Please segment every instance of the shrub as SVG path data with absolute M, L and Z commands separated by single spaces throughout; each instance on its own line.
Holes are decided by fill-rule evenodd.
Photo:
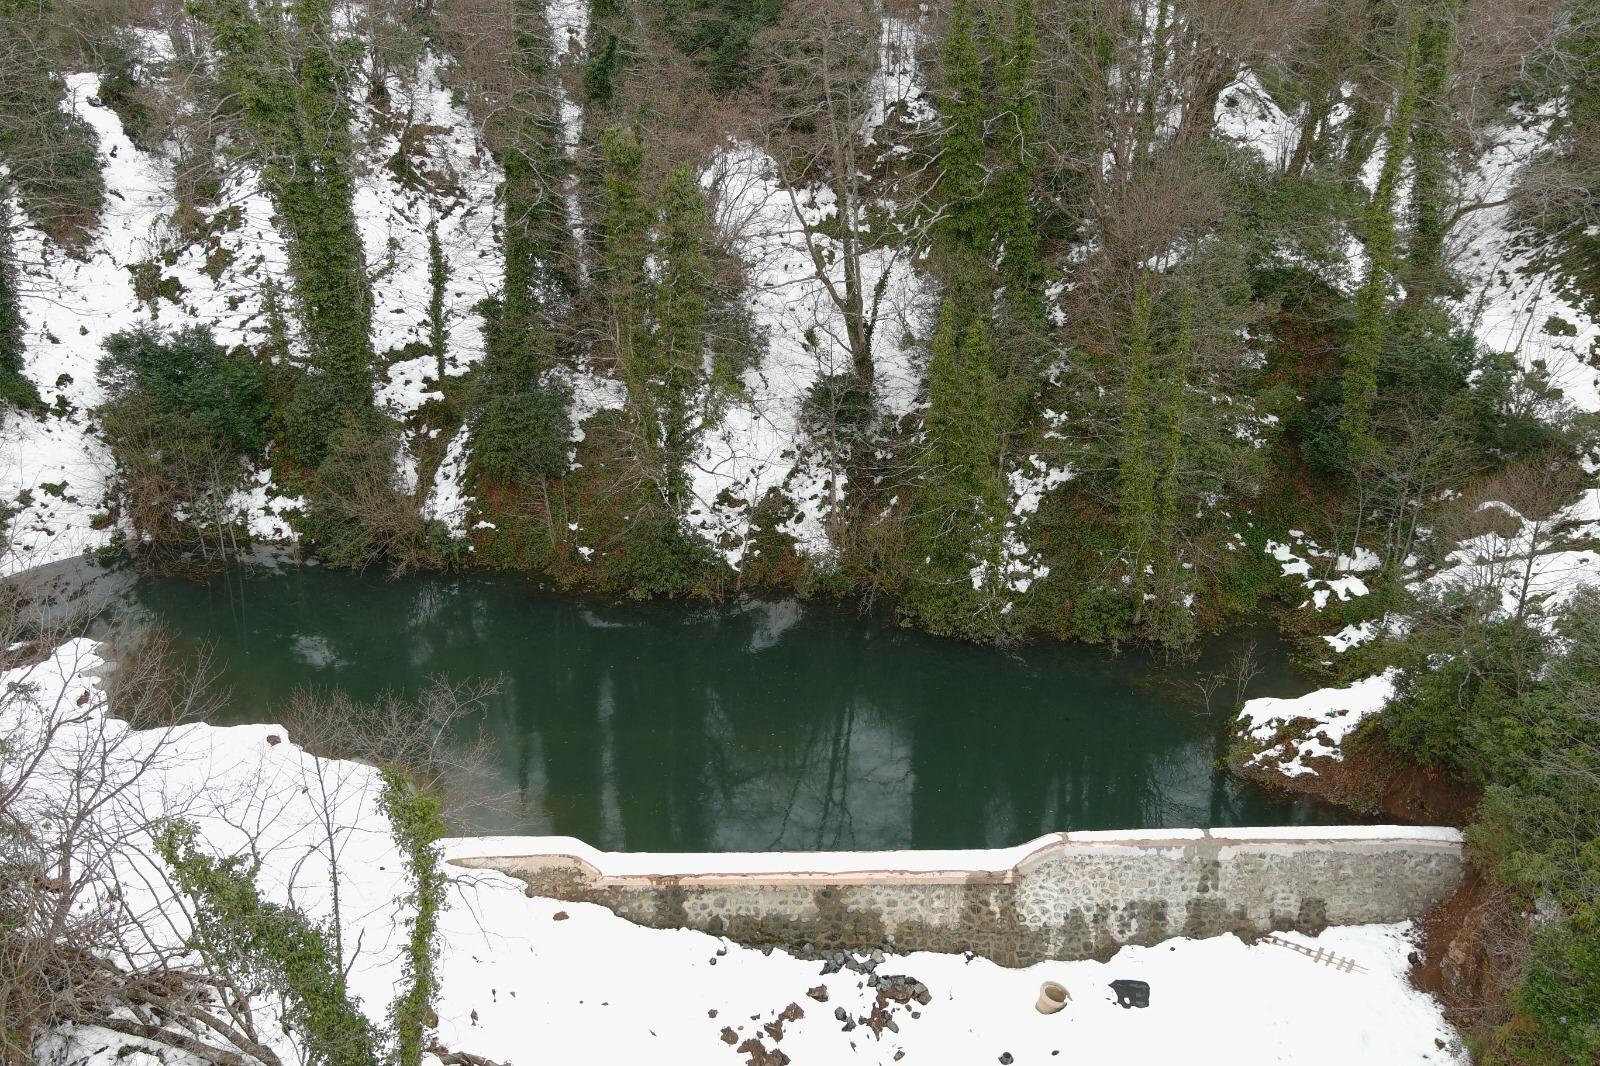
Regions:
M 1522 1017 L 1510 1025 L 1502 1040 L 1523 1066 L 1580 1066 L 1600 1061 L 1600 902 L 1592 902 L 1571 916 L 1546 921 L 1538 930 L 1514 998 Z
M 302 376 L 294 385 L 281 416 L 278 439 L 284 458 L 306 468 L 319 467 L 328 456 L 332 434 L 347 422 L 348 417 L 361 417 L 361 412 L 371 410 L 367 397 L 357 389 L 333 375 L 313 372 Z
M 106 405 L 114 408 L 138 401 L 146 405 L 159 434 L 208 440 L 230 455 L 247 456 L 259 453 L 265 445 L 268 410 L 263 369 L 254 358 L 232 355 L 215 341 L 209 329 L 195 325 L 165 336 L 152 326 L 141 326 L 108 337 L 97 375 L 106 395 Z
M 413 500 L 398 489 L 396 459 L 400 443 L 398 425 L 371 409 L 348 413 L 327 440 L 325 454 L 307 493 L 309 508 L 301 530 L 322 557 L 335 566 L 361 570 L 382 560 L 396 573 L 417 569 L 431 562 L 429 531 Z
M 1482 608 L 1457 597 L 1429 609 L 1441 619 L 1407 644 L 1404 667 L 1383 717 L 1391 745 L 1423 764 L 1486 784 L 1505 779 L 1524 755 L 1531 708 L 1527 701 L 1536 676 L 1550 654 L 1550 639 L 1532 623 L 1509 618 L 1481 618 Z
M 96 412 L 118 466 L 118 494 L 126 519 L 149 548 L 198 543 L 203 547 L 213 534 L 223 555 L 232 550 L 227 530 L 234 519 L 228 501 L 246 469 L 246 460 L 264 449 L 268 408 L 263 367 L 252 358 L 228 353 L 201 327 L 191 327 L 167 336 L 150 327 L 140 327 L 108 337 L 97 374 L 106 398 Z
M 1541 631 L 1532 655 L 1510 621 L 1482 625 L 1483 637 L 1469 639 L 1448 659 L 1438 655 L 1422 668 L 1410 670 L 1385 718 L 1404 727 L 1407 747 L 1488 784 L 1480 819 L 1469 832 L 1475 850 L 1522 904 L 1539 907 L 1532 947 L 1511 1000 L 1518 1014 L 1491 1035 L 1490 1060 L 1541 1066 L 1592 1063 L 1600 1053 L 1600 589 L 1579 589 L 1557 615 L 1559 652 Z
M 488 398 L 472 429 L 470 446 L 473 466 L 490 480 L 509 485 L 526 485 L 540 476 L 559 477 L 567 468 L 571 421 L 568 412 L 571 396 L 565 388 L 537 387 L 514 393 L 496 395 Z
M 0 182 L 0 403 L 28 410 L 38 410 L 42 404 L 36 388 L 24 373 L 24 343 L 18 279 L 15 266 L 10 226 L 10 215 L 5 185 Z
M 612 551 L 612 581 L 621 589 L 638 598 L 660 595 L 684 595 L 694 591 L 697 579 L 715 565 L 715 559 L 708 544 L 684 530 L 677 518 L 660 507 L 648 505 L 637 509 L 629 526 L 627 540 Z

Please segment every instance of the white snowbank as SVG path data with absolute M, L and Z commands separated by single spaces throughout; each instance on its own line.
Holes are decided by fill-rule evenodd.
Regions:
M 1304 760 L 1314 757 L 1342 759 L 1340 745 L 1366 717 L 1379 711 L 1392 695 L 1397 671 L 1391 668 L 1381 674 L 1363 679 L 1343 688 L 1326 688 L 1295 698 L 1257 698 L 1246 702 L 1239 716 L 1245 732 L 1260 750 L 1251 760 L 1290 777 L 1316 773 Z M 1286 757 L 1280 746 L 1271 745 L 1281 727 L 1297 719 L 1309 719 L 1312 724 L 1302 739 L 1292 741 L 1292 753 Z

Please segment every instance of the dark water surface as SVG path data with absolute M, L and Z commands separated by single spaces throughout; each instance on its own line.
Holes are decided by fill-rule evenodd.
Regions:
M 678 604 L 600 605 L 544 592 L 513 578 L 429 576 L 396 580 L 287 566 L 226 574 L 205 585 L 175 578 L 131 581 L 127 596 L 189 648 L 208 641 L 233 697 L 225 721 L 262 722 L 297 685 L 339 687 L 362 699 L 387 689 L 413 693 L 431 677 L 502 677 L 503 687 L 481 725 L 493 738 L 494 771 L 511 797 L 478 830 L 567 834 L 612 851 L 947 848 L 1012 845 L 1050 830 L 1291 824 L 1337 820 L 1309 802 L 1275 798 L 1215 768 L 1224 750 L 1232 684 L 1224 683 L 1208 713 L 1194 680 L 1226 670 L 1239 648 L 1254 641 L 1261 668 L 1250 695 L 1294 695 L 1310 687 L 1290 672 L 1277 639 L 1263 632 L 1233 634 L 1206 644 L 1198 661 L 1169 667 L 1145 655 L 1061 644 L 1001 650 L 936 639 L 835 608 L 767 601 L 717 607 Z

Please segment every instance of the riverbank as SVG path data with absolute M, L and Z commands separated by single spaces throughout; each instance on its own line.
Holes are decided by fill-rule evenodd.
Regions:
M 1390 747 L 1384 729 L 1374 718 L 1391 689 L 1387 677 L 1375 677 L 1362 684 L 1318 691 L 1296 701 L 1254 700 L 1245 710 L 1230 762 L 1237 774 L 1282 794 L 1313 797 L 1359 815 L 1377 815 L 1410 824 L 1468 826 L 1477 815 L 1483 789 L 1416 764 Z M 1417 922 L 1416 950 L 1411 953 L 1408 979 L 1413 987 L 1435 998 L 1449 1022 L 1483 1045 L 1512 1015 L 1511 1000 L 1529 950 L 1529 917 L 1515 905 L 1507 888 L 1474 862 L 1455 890 Z
M 527 1061 L 529 1048 L 558 1061 L 752 1063 L 1044 1063 L 1077 1059 L 1216 1063 L 1286 1061 L 1304 1065 L 1466 1063 L 1455 1034 L 1431 999 L 1405 985 L 1413 933 L 1406 924 L 1329 929 L 1316 938 L 1284 933 L 1285 941 L 1354 962 L 1347 972 L 1267 941 L 1247 944 L 1230 935 L 1123 949 L 1108 962 L 1051 963 L 1009 971 L 980 958 L 922 953 L 859 958 L 829 974 L 819 962 L 743 947 L 701 932 L 641 929 L 597 906 L 528 897 L 521 883 L 496 872 L 454 870 L 440 930 L 434 1048 L 504 1063 Z M 334 920 L 350 952 L 349 983 L 369 1018 L 382 1020 L 405 959 L 396 928 L 405 890 L 400 854 L 378 807 L 379 781 L 370 767 L 307 755 L 278 726 L 187 726 L 174 731 L 134 731 L 104 718 L 103 665 L 87 642 L 74 641 L 33 667 L 5 675 L 6 692 L 31 685 L 33 706 L 72 708 L 75 725 L 52 746 L 51 767 L 65 768 L 85 736 L 112 735 L 126 758 L 159 759 L 160 773 L 141 778 L 115 810 L 146 819 L 142 828 L 126 821 L 116 868 L 136 913 L 169 915 L 167 925 L 147 924 L 151 950 L 170 950 L 187 932 L 142 835 L 153 818 L 181 814 L 194 822 L 207 852 L 258 854 L 256 883 L 268 899 L 298 905 L 317 920 Z M 155 1050 L 148 1041 L 84 1025 L 51 1036 L 39 1060 L 56 1066 L 121 1066 Z M 1107 985 L 1121 979 L 1144 980 L 1152 987 L 1149 1009 L 1121 1010 Z M 1073 996 L 1066 1010 L 1048 1017 L 1034 1010 L 1039 982 L 1060 981 Z M 464 841 L 446 844 L 445 855 L 482 845 Z M 327 886 L 340 885 L 338 909 Z

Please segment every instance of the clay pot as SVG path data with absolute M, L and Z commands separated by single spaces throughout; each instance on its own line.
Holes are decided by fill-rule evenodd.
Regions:
M 1041 984 L 1036 1009 L 1042 1014 L 1049 1015 L 1061 1011 L 1070 1000 L 1070 994 L 1064 986 L 1054 981 L 1046 981 Z

